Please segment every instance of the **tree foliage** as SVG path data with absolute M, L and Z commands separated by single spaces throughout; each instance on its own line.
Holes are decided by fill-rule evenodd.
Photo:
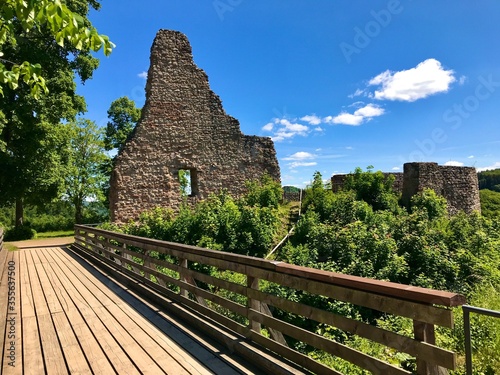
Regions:
M 107 54 L 112 46 L 107 38 L 98 35 L 86 17 L 91 7 L 98 9 L 99 3 L 93 0 L 69 0 L 65 2 L 41 0 L 37 1 L 8 0 L 0 6 L 0 49 L 3 61 L 7 60 L 15 63 L 11 69 L 1 65 L 0 73 L 7 85 L 3 84 L 0 99 L 0 168 L 3 172 L 0 181 L 0 203 L 7 204 L 16 201 L 16 225 L 22 225 L 24 204 L 43 204 L 59 196 L 64 187 L 63 171 L 68 161 L 67 149 L 68 135 L 61 121 L 73 121 L 78 114 L 86 110 L 84 98 L 76 94 L 76 75 L 84 82 L 91 77 L 99 62 L 90 51 L 103 48 Z M 10 71 L 25 61 L 39 64 L 31 78 L 38 77 L 43 84 L 39 88 L 47 88 L 48 92 L 43 95 L 33 91 L 36 86 L 26 77 L 17 81 Z
M 105 145 L 107 150 L 117 149 L 121 150 L 127 139 L 134 129 L 141 116 L 141 109 L 137 108 L 134 101 L 125 96 L 113 101 L 110 106 L 107 113 L 110 121 L 107 124 L 106 130 Z
M 201 202 L 193 209 L 184 204 L 176 216 L 168 209 L 158 208 L 142 214 L 138 223 L 130 223 L 122 228 L 126 233 L 215 249 L 253 256 L 264 256 L 272 249 L 280 223 L 277 197 L 282 195 L 280 185 L 268 176 L 263 176 L 260 181 L 253 181 L 248 183 L 248 193 L 242 198 L 235 200 L 224 190 L 217 194 L 213 194 L 207 199 Z
M 488 189 L 496 192 L 500 192 L 500 169 L 484 171 L 478 173 L 478 178 L 479 186 L 480 190 L 484 189 Z
M 83 222 L 83 210 L 86 200 L 90 199 L 95 201 L 102 199 L 102 188 L 106 181 L 106 176 L 103 174 L 101 166 L 108 160 L 108 156 L 105 154 L 103 136 L 102 132 L 95 123 L 87 119 L 79 119 L 75 122 L 71 122 L 66 125 L 70 136 L 68 155 L 68 165 L 65 171 L 65 194 L 74 207 L 75 213 L 75 222 L 78 224 Z
M 494 191 L 488 189 L 480 190 L 481 212 L 483 216 L 490 218 L 500 218 L 500 192 Z
M 13 90 L 18 89 L 20 80 L 30 87 L 30 94 L 37 99 L 43 93 L 47 93 L 46 77 L 40 61 L 29 57 L 25 61 L 14 54 L 10 54 L 10 48 L 3 48 L 8 45 L 14 47 L 22 43 L 23 39 L 37 38 L 40 34 L 49 35 L 54 42 L 62 48 L 69 45 L 77 50 L 90 51 L 98 51 L 103 48 L 105 55 L 109 55 L 114 46 L 107 36 L 98 34 L 97 30 L 92 26 L 85 17 L 88 11 L 88 4 L 98 10 L 99 4 L 96 0 L 87 1 L 71 1 L 65 4 L 58 0 L 5 0 L 0 7 L 0 95 L 3 95 L 3 86 L 7 85 Z

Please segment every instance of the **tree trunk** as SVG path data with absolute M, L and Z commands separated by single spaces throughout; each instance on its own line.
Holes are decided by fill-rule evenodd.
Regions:
M 17 228 L 23 226 L 24 220 L 24 209 L 23 200 L 21 197 L 17 197 L 16 200 L 16 210 L 15 227 Z
M 82 211 L 83 209 L 83 205 L 80 203 L 76 203 L 75 206 L 75 223 L 77 224 L 81 224 L 83 220 L 83 215 Z

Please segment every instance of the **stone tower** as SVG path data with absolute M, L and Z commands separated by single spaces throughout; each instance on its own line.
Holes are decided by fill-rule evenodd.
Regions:
M 429 163 L 416 162 L 404 164 L 402 200 L 403 204 L 409 205 L 412 196 L 425 188 L 433 189 L 436 193 L 447 199 L 448 205 L 448 212 L 453 215 L 462 210 L 467 213 L 475 211 L 481 212 L 477 173 L 475 167 L 447 166 L 440 166 L 436 163 Z
M 181 186 L 179 178 L 179 170 L 189 171 L 191 178 L 191 193 L 187 198 L 190 203 L 207 198 L 210 193 L 226 189 L 233 195 L 237 196 L 245 193 L 245 182 L 259 177 L 266 173 L 276 180 L 280 181 L 280 171 L 273 142 L 270 138 L 242 135 L 238 120 L 226 114 L 219 97 L 210 89 L 207 74 L 195 65 L 187 36 L 175 31 L 159 30 L 152 46 L 146 91 L 146 101 L 141 118 L 133 133 L 117 157 L 111 180 L 110 203 L 111 221 L 124 222 L 137 219 L 141 212 L 158 206 L 167 207 L 177 210 L 182 203 Z

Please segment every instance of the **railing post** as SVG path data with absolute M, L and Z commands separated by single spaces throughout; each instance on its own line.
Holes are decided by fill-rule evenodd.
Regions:
M 188 260 L 186 259 L 179 259 L 179 264 L 181 268 L 187 269 L 188 265 Z M 180 295 L 187 298 L 188 296 L 188 291 L 185 289 L 181 287 L 180 291 Z M 179 279 L 182 281 L 187 282 L 185 273 L 181 271 L 179 274 Z
M 472 375 L 472 347 L 471 343 L 470 320 L 470 311 L 464 306 L 462 306 L 463 311 L 465 342 L 466 367 L 466 375 Z
M 254 277 L 248 276 L 247 274 L 247 287 L 252 289 L 259 290 L 259 279 Z M 247 306 L 250 308 L 259 312 L 261 311 L 261 301 L 249 298 L 248 297 Z M 261 330 L 261 324 L 258 322 L 251 320 L 250 320 L 249 324 L 249 328 L 253 331 L 254 331 L 260 334 Z
M 435 328 L 433 324 L 431 324 L 414 320 L 413 322 L 414 332 L 414 339 L 433 345 L 435 345 Z M 448 371 L 442 367 L 431 364 L 427 362 L 425 358 L 417 358 L 417 375 L 447 375 Z

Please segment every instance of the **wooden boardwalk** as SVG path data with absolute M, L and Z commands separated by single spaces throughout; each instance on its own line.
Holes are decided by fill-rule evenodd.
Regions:
M 223 374 L 259 373 L 256 370 L 232 357 L 223 349 L 150 304 L 77 256 L 70 250 L 64 247 L 47 247 L 43 248 L 29 248 L 7 253 L 6 268 L 0 271 L 0 312 L 2 316 L 0 324 L 0 354 L 0 373 L 5 375 L 16 374 Z

